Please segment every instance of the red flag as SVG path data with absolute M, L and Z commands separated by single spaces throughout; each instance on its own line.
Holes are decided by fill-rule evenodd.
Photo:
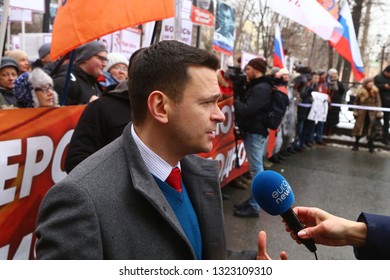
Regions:
M 65 54 L 81 45 L 105 35 L 124 28 L 141 24 L 146 22 L 159 20 L 175 16 L 175 0 L 169 0 L 104 0 L 60 0 L 57 14 L 53 26 L 51 52 L 51 59 L 53 60 Z

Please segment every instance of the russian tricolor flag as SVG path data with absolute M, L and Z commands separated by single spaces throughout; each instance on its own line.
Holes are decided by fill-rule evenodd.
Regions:
M 285 68 L 285 62 L 284 53 L 279 25 L 276 25 L 275 32 L 274 47 L 273 66 L 275 67 L 279 67 L 280 69 Z
M 330 41 L 329 44 L 342 56 L 351 63 L 352 68 L 354 76 L 357 81 L 361 81 L 365 76 L 363 67 L 364 67 L 361 56 L 354 28 L 351 14 L 349 6 L 348 1 L 344 1 L 343 7 L 340 11 L 338 22 L 343 26 L 343 33 L 342 33 L 339 41 L 335 44 Z

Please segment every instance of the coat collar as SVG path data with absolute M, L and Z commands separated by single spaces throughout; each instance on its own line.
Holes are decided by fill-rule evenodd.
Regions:
M 131 134 L 131 121 L 125 128 L 122 136 L 122 140 L 129 171 L 134 189 L 147 199 L 152 206 L 161 214 L 182 237 L 186 241 L 190 248 L 192 248 L 174 212 L 151 174 L 147 168 L 143 160 L 135 142 Z M 197 213 L 199 225 L 202 229 L 203 224 L 202 213 L 204 213 L 204 205 L 207 195 L 219 191 L 218 174 L 219 167 L 217 162 L 205 159 L 195 155 L 189 155 L 181 160 L 182 174 L 182 178 L 195 211 Z

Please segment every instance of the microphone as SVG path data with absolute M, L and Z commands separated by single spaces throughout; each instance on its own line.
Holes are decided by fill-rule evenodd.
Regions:
M 267 170 L 257 174 L 253 180 L 252 185 L 252 195 L 261 208 L 269 214 L 274 216 L 281 215 L 281 216 L 290 228 L 296 235 L 300 230 L 304 229 L 304 225 L 300 221 L 293 210 L 291 208 L 295 198 L 292 190 L 286 179 L 281 175 L 275 171 Z M 299 240 L 306 246 L 308 250 L 314 253 L 317 249 L 313 239 L 302 239 L 298 237 Z

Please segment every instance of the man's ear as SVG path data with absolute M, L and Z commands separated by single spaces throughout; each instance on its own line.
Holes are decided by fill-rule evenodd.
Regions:
M 148 100 L 148 109 L 151 116 L 156 120 L 164 124 L 168 122 L 168 118 L 167 107 L 168 98 L 165 94 L 160 91 L 154 91 L 149 95 Z

